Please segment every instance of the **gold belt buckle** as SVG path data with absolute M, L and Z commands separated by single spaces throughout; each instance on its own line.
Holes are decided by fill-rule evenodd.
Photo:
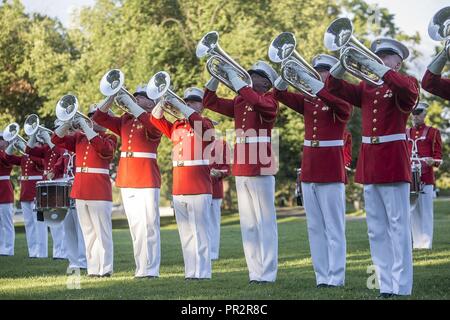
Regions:
M 319 140 L 312 140 L 311 145 L 313 147 L 319 147 L 320 143 L 319 144 Z
M 177 166 L 180 167 L 184 166 L 184 161 L 177 161 Z
M 236 143 L 244 143 L 245 141 L 245 137 L 237 137 L 236 139 Z
M 129 151 L 126 153 L 126 157 L 130 157 L 129 158 L 133 157 L 133 152 Z
M 380 143 L 380 138 L 377 136 L 372 136 L 370 140 L 371 144 L 376 144 Z
M 81 172 L 83 173 L 87 173 L 88 171 L 88 167 L 81 167 Z

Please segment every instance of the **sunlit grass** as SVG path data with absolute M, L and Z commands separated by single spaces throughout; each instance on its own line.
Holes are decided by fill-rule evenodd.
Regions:
M 164 218 L 161 223 L 162 255 L 161 275 L 159 279 L 151 280 L 134 280 L 134 264 L 130 236 L 125 220 L 114 220 L 114 274 L 112 278 L 97 279 L 89 278 L 82 273 L 80 279 L 80 290 L 68 290 L 67 283 L 72 279 L 66 275 L 67 262 L 48 259 L 27 259 L 24 229 L 19 227 L 16 239 L 16 255 L 12 257 L 0 257 L 0 299 L 374 299 L 379 292 L 365 288 L 368 276 L 367 269 L 372 263 L 369 252 L 366 221 L 362 218 L 351 219 L 347 223 L 347 264 L 346 287 L 336 289 L 316 289 L 306 230 L 306 220 L 302 217 L 283 217 L 279 219 L 279 267 L 277 283 L 265 285 L 249 285 L 247 269 L 243 253 L 238 214 L 224 216 L 222 220 L 221 259 L 213 263 L 213 279 L 209 281 L 189 282 L 184 281 L 184 268 L 176 223 L 173 218 Z M 450 201 L 436 201 L 435 230 L 435 239 L 432 250 L 414 250 L 414 286 L 413 299 L 450 299 Z

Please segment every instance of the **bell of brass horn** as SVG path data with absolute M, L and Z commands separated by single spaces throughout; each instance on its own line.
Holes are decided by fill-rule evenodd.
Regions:
M 230 65 L 236 72 L 241 79 L 251 87 L 252 85 L 252 81 L 249 73 L 227 54 L 219 45 L 219 33 L 216 31 L 211 31 L 206 34 L 199 42 L 196 49 L 196 56 L 199 58 L 208 57 L 206 67 L 211 76 L 215 78 L 225 85 L 234 92 L 235 90 L 228 78 L 227 74 L 223 70 L 223 65 Z
M 27 136 L 31 137 L 35 134 L 39 134 L 40 132 L 45 131 L 49 133 L 49 134 L 53 134 L 53 131 L 47 128 L 40 125 L 40 121 L 38 116 L 36 114 L 32 114 L 28 116 L 27 117 L 24 124 L 24 130 Z
M 76 118 L 80 117 L 88 121 L 89 125 L 93 128 L 93 124 L 91 119 L 85 115 L 78 111 L 79 105 L 77 97 L 71 94 L 67 94 L 62 97 L 58 102 L 56 106 L 56 115 L 57 119 L 64 123 L 70 123 L 74 130 L 79 129 L 78 127 L 74 126 L 73 122 Z
M 177 99 L 181 103 L 186 105 L 185 101 L 170 89 L 171 79 L 169 74 L 164 71 L 160 71 L 155 74 L 150 80 L 147 86 L 147 96 L 151 99 L 155 101 L 159 99 L 165 101 L 162 105 L 163 110 L 176 118 L 180 119 L 184 118 L 183 114 L 175 107 L 170 104 L 169 99 L 173 98 Z
M 315 97 L 315 95 L 311 93 L 311 89 L 297 76 L 297 71 L 305 71 L 308 75 L 321 81 L 320 74 L 309 64 L 306 61 L 295 49 L 297 43 L 294 34 L 289 32 L 283 32 L 276 37 L 269 46 L 268 55 L 270 60 L 275 63 L 281 63 L 281 77 L 296 89 L 310 97 Z
M 450 58 L 450 6 L 441 9 L 433 16 L 429 24 L 428 29 L 428 33 L 431 38 L 436 41 L 445 41 L 445 49 L 449 58 Z
M 17 141 L 21 141 L 26 145 L 27 141 L 19 134 L 20 130 L 20 126 L 16 123 L 15 122 L 10 124 L 4 129 L 3 134 L 3 139 L 9 143 L 14 145 L 14 146 L 21 154 L 25 154 L 25 149 L 20 148 L 20 145 L 16 144 Z
M 349 18 L 338 18 L 331 23 L 324 34 L 324 44 L 327 49 L 331 51 L 336 51 L 340 50 L 340 61 L 342 65 L 349 73 L 358 78 L 374 85 L 378 86 L 383 84 L 383 80 L 359 63 L 352 59 L 352 55 L 359 54 L 371 59 L 381 64 L 384 64 L 382 60 L 355 38 L 353 25 Z
M 108 97 L 115 96 L 120 93 L 124 93 L 130 96 L 133 101 L 136 102 L 136 98 L 125 88 L 124 83 L 125 82 L 124 78 L 124 74 L 121 70 L 117 69 L 112 69 L 105 73 L 100 82 L 100 90 L 102 94 Z M 122 105 L 115 98 L 116 105 L 123 111 L 131 114 L 126 106 Z

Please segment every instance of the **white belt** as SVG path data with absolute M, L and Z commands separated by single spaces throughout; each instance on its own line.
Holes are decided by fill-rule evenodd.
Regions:
M 0 180 L 10 180 L 10 176 L 0 176 Z
M 265 136 L 259 136 L 257 137 L 236 137 L 236 143 L 270 143 L 271 141 L 271 137 Z
M 157 157 L 158 156 L 154 153 L 140 152 L 121 152 L 121 157 L 124 158 L 147 158 L 156 159 Z
M 393 134 L 391 135 L 377 136 L 373 136 L 369 137 L 365 136 L 362 137 L 362 143 L 369 144 L 376 144 L 389 142 L 396 141 L 406 140 L 406 134 Z
M 20 176 L 20 180 L 22 181 L 35 180 L 42 180 L 43 178 L 43 176 Z
M 206 160 L 185 160 L 173 161 L 173 166 L 175 167 L 192 166 L 209 165 L 209 160 L 205 159 Z
M 81 167 L 77 167 L 76 170 L 77 173 L 90 173 L 101 174 L 105 174 L 109 175 L 109 169 L 97 168 Z
M 313 147 L 329 147 L 344 146 L 344 141 L 342 140 L 320 140 L 322 141 L 316 140 L 309 140 L 305 139 L 304 142 L 304 146 Z

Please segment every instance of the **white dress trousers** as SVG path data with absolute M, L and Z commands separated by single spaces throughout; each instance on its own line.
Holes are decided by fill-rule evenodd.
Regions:
M 64 231 L 65 235 L 64 242 L 67 257 L 69 261 L 69 268 L 73 269 L 77 269 L 81 268 L 85 269 L 87 268 L 85 244 L 76 209 L 72 207 L 68 212 L 64 220 Z
M 307 220 L 307 227 L 312 260 L 316 278 L 316 285 L 323 284 L 337 286 L 343 286 L 345 282 L 346 254 L 345 221 L 345 187 L 344 183 L 302 183 L 303 197 Z
M 218 198 L 216 199 L 212 199 L 211 205 L 210 216 L 210 226 L 208 229 L 210 237 L 211 255 L 211 260 L 216 260 L 219 258 L 220 238 L 221 213 L 222 199 Z
M 160 260 L 160 217 L 159 208 L 160 188 L 121 188 L 121 193 L 125 212 L 128 220 L 133 246 L 134 257 L 136 266 L 135 277 L 155 276 L 159 276 Z
M 173 195 L 173 201 L 174 209 L 182 247 L 183 256 L 185 267 L 185 278 L 211 278 L 211 268 L 210 247 L 208 229 L 210 225 L 209 216 L 212 196 L 209 194 L 201 194 L 199 195 Z
M 274 176 L 235 176 L 241 229 L 244 252 L 249 273 L 250 280 L 272 282 L 276 281 L 278 261 L 278 240 L 276 214 L 274 201 L 275 193 L 275 180 Z
M 112 225 L 112 201 L 84 200 L 76 199 L 76 207 L 81 228 L 86 248 L 87 270 L 89 275 L 98 275 L 102 276 L 106 274 L 112 274 L 113 270 L 113 252 Z
M 37 214 L 38 213 L 34 212 L 35 206 L 35 201 L 22 201 L 21 206 L 23 214 L 29 257 L 36 258 L 48 258 L 48 234 L 47 225 L 45 222 L 37 220 Z
M 367 217 L 368 233 L 373 264 L 375 265 L 380 286 L 380 293 L 391 293 L 399 295 L 410 295 L 412 291 L 413 277 L 412 245 L 410 211 L 410 183 L 393 183 L 391 184 L 374 184 L 364 185 L 364 190 L 365 206 Z
M 64 226 L 62 222 L 61 224 L 57 225 L 49 225 L 49 227 L 53 242 L 53 258 L 55 258 L 66 259 L 67 257 L 64 240 L 65 236 L 64 231 Z
M 424 185 L 423 189 L 423 193 L 420 193 L 417 199 L 414 200 L 411 204 L 411 220 L 412 228 L 413 248 L 418 249 L 432 249 L 433 231 L 433 185 Z
M 14 256 L 14 252 L 15 232 L 13 218 L 14 214 L 13 203 L 1 203 L 0 206 L 0 255 Z

